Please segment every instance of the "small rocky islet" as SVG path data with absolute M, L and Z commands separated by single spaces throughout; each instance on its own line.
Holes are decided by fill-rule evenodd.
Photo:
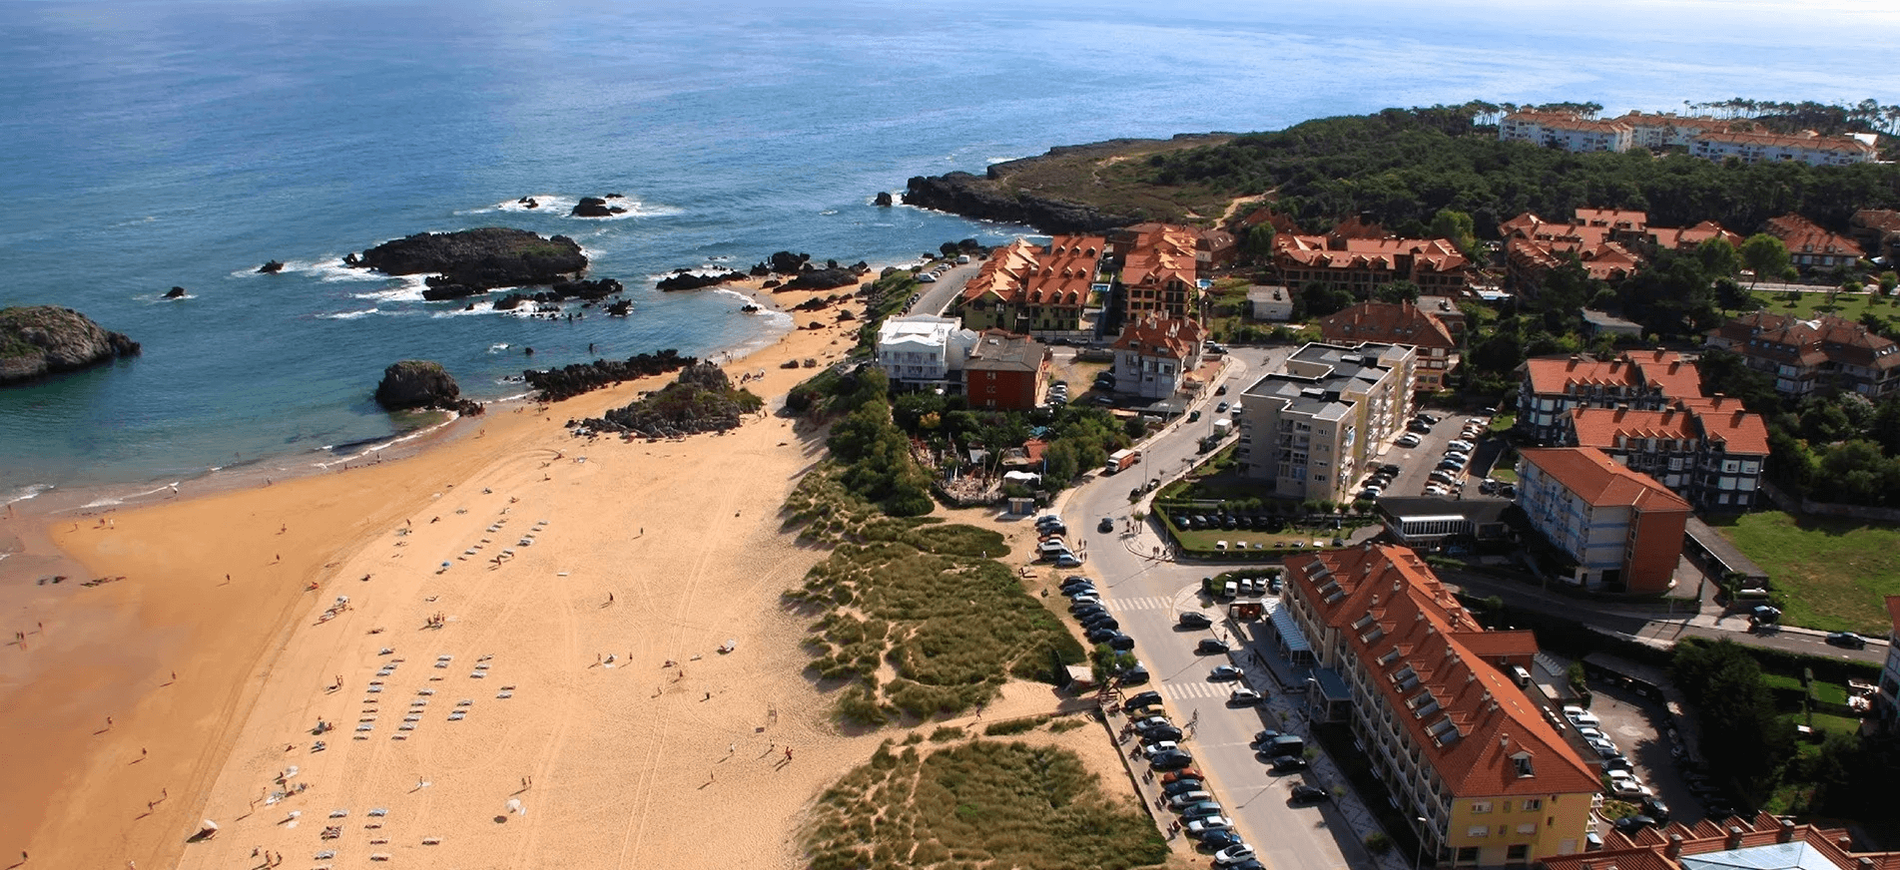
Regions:
M 0 308 L 0 385 L 23 383 L 58 373 L 78 370 L 140 354 L 141 345 L 121 333 L 109 331 L 75 310 L 57 306 L 44 305 Z

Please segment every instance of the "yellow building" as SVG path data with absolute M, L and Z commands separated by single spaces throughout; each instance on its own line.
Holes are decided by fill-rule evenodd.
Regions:
M 1321 668 L 1308 695 L 1314 720 L 1349 718 L 1356 743 L 1440 865 L 1489 866 L 1527 863 L 1534 858 L 1582 852 L 1599 775 L 1562 738 L 1523 688 L 1537 646 L 1528 631 L 1485 632 L 1410 548 L 1371 544 L 1287 559 L 1286 605 Z

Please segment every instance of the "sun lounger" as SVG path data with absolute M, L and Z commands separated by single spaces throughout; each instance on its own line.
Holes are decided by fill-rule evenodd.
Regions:
M 383 686 L 378 686 L 372 685 L 367 688 L 367 691 L 371 693 L 381 693 Z
M 418 689 L 417 695 L 432 696 L 436 694 L 436 690 L 428 688 Z
M 513 696 L 513 691 L 502 691 L 497 694 L 497 699 L 507 699 Z
M 462 721 L 465 717 L 465 712 L 459 710 L 451 713 L 448 718 L 451 721 Z
M 373 724 L 369 724 L 359 724 L 355 730 L 359 732 L 365 732 L 373 730 Z
M 348 809 L 334 809 L 329 813 L 329 818 L 343 818 L 348 816 Z
M 460 699 L 455 706 L 459 707 L 468 707 L 473 705 L 473 699 Z
M 425 837 L 421 840 L 421 844 L 426 845 L 438 845 L 442 842 L 440 837 Z
M 375 808 L 368 812 L 369 817 L 386 817 L 388 813 L 387 808 Z
M 405 722 L 398 726 L 398 730 L 403 731 L 413 731 L 417 727 L 416 723 L 410 722 Z
M 316 860 L 329 860 L 335 858 L 335 852 L 328 850 L 317 852 L 313 857 Z
M 408 722 L 415 722 L 420 721 L 422 717 L 419 713 L 413 713 L 404 717 L 403 721 Z

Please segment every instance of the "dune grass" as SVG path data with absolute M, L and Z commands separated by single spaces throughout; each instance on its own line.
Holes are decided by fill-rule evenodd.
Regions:
M 922 754 L 916 746 L 897 747 L 887 740 L 868 763 L 849 772 L 821 796 L 802 835 L 811 868 L 818 870 L 869 868 L 1101 868 L 1117 869 L 1160 864 L 1170 855 L 1165 842 L 1139 807 L 1109 799 L 1077 755 L 1067 750 L 980 739 Z
M 840 717 L 860 725 L 880 725 L 902 716 L 921 718 L 963 711 L 991 699 L 1009 678 L 1042 679 L 1050 675 L 1057 661 L 1069 665 L 1083 660 L 1081 647 L 1053 612 L 1027 593 L 1016 575 L 997 559 L 1008 552 L 1004 538 L 996 532 L 928 517 L 890 518 L 846 493 L 828 469 L 808 473 L 788 506 L 796 517 L 806 517 L 808 536 L 837 543 L 831 555 L 808 573 L 805 584 L 786 598 L 822 611 L 805 644 L 815 656 L 811 666 L 822 680 L 847 682 L 836 703 Z
M 1850 630 L 1874 636 L 1884 635 L 1889 628 L 1884 596 L 1900 594 L 1900 563 L 1891 555 L 1900 550 L 1900 527 L 1852 520 L 1795 516 L 1775 510 L 1709 519 L 1734 544 L 1768 573 L 1784 611 L 1783 623 L 1824 630 Z

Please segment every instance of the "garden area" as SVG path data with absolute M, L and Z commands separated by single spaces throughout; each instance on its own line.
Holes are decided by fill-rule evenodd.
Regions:
M 1111 799 L 1077 754 L 1065 749 L 979 739 L 923 753 L 915 742 L 899 747 L 887 741 L 867 763 L 849 772 L 819 798 L 803 837 L 812 870 L 858 870 L 862 868 L 1103 868 L 1111 870 L 1163 864 L 1171 852 L 1147 814 L 1125 797 Z
M 1877 637 L 1885 635 L 1891 625 L 1882 601 L 1886 596 L 1900 594 L 1900 561 L 1892 556 L 1900 550 L 1900 528 L 1852 520 L 1817 517 L 1798 517 L 1778 510 L 1709 518 L 1732 543 L 1767 572 L 1776 594 L 1774 603 L 1783 609 L 1783 623 L 1830 631 L 1849 630 Z

